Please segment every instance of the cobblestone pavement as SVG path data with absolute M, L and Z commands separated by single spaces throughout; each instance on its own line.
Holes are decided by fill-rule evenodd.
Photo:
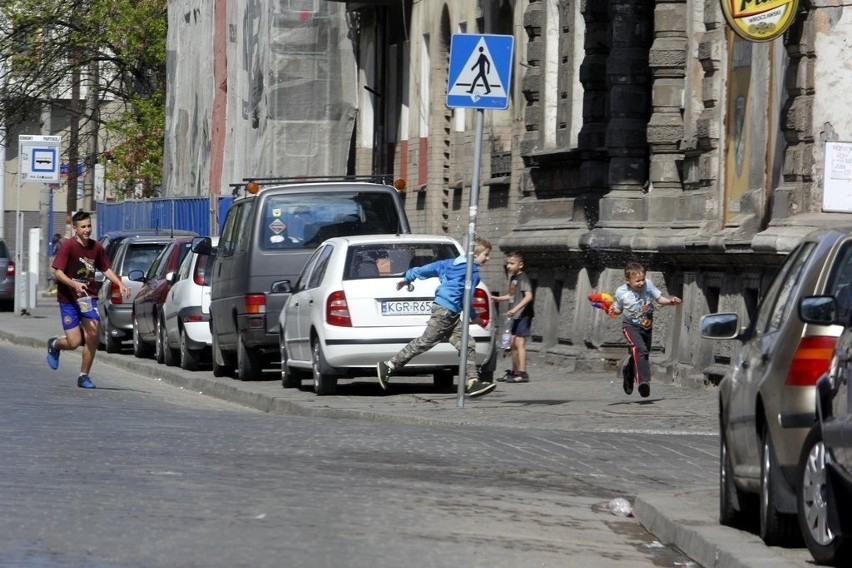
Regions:
M 267 381 L 241 382 L 229 377 L 215 378 L 209 370 L 189 372 L 133 357 L 129 342 L 123 354 L 98 353 L 91 376 L 99 386 L 109 380 L 99 375 L 99 364 L 108 363 L 187 389 L 270 412 L 296 415 L 366 419 L 387 422 L 434 424 L 462 424 L 572 432 L 623 433 L 629 436 L 683 436 L 683 442 L 671 448 L 646 447 L 648 468 L 641 475 L 647 492 L 635 496 L 635 513 L 640 522 L 664 542 L 672 543 L 705 567 L 802 566 L 811 558 L 805 549 L 766 548 L 757 536 L 718 525 L 715 458 L 718 448 L 717 405 L 715 386 L 698 389 L 682 387 L 670 381 L 655 379 L 650 397 L 626 396 L 615 373 L 567 372 L 532 355 L 528 370 L 532 382 L 524 384 L 500 384 L 494 393 L 478 399 L 464 401 L 461 409 L 456 392 L 439 393 L 433 390 L 430 377 L 395 377 L 388 393 L 384 393 L 373 378 L 340 380 L 337 396 L 317 397 L 307 380 L 300 389 L 282 389 L 278 374 L 270 370 Z M 28 314 L 0 313 L 0 339 L 43 349 L 47 337 L 61 333 L 57 308 L 53 300 L 43 300 Z M 696 479 L 693 468 L 671 469 L 665 460 L 674 455 L 684 460 L 694 459 L 715 464 L 706 473 L 706 479 Z M 78 353 L 64 353 L 62 357 L 79 359 Z M 601 464 L 597 467 L 617 468 L 619 464 Z M 63 359 L 64 369 L 73 369 Z

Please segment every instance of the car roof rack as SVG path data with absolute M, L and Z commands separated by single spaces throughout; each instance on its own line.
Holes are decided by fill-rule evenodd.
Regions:
M 327 181 L 330 182 L 344 182 L 348 181 L 363 182 L 369 182 L 394 187 L 394 179 L 392 174 L 370 174 L 372 175 L 310 176 L 268 177 L 251 177 L 243 178 L 242 182 L 228 184 L 232 189 L 232 196 L 236 198 L 242 191 L 244 194 L 249 183 L 253 183 L 259 186 L 265 186 L 286 183 L 295 183 L 306 182 L 306 183 Z

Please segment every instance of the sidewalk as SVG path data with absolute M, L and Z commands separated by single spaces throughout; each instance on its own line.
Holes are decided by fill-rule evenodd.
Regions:
M 276 373 L 270 373 L 268 381 L 241 382 L 228 377 L 215 378 L 209 370 L 190 372 L 134 357 L 128 347 L 122 355 L 99 352 L 95 363 L 105 363 L 162 380 L 176 386 L 272 413 L 308 416 L 363 419 L 387 422 L 431 424 L 461 424 L 570 431 L 669 431 L 680 434 L 718 435 L 715 388 L 700 390 L 654 381 L 650 398 L 610 396 L 622 390 L 613 373 L 570 373 L 533 357 L 528 368 L 532 382 L 520 385 L 500 385 L 495 393 L 473 401 L 467 399 L 459 409 L 457 393 L 435 393 L 422 387 L 426 377 L 398 378 L 391 383 L 391 392 L 398 396 L 385 396 L 376 382 L 366 378 L 340 381 L 337 396 L 319 397 L 311 393 L 306 380 L 302 389 L 283 389 Z M 806 549 L 768 548 L 754 535 L 718 525 L 717 471 L 707 474 L 708 486 L 677 491 L 671 494 L 651 493 L 637 495 L 634 505 L 635 517 L 663 542 L 671 543 L 706 568 L 724 567 L 739 568 L 784 568 L 804 565 L 811 558 Z M 0 311 L 0 340 L 44 350 L 47 338 L 62 333 L 55 300 L 40 298 L 37 307 L 26 316 Z M 497 365 L 500 370 L 509 364 L 506 358 Z M 65 356 L 79 357 L 77 352 Z

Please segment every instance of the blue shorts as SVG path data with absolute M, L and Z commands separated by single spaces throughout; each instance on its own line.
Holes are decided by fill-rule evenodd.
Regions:
M 513 336 L 530 337 L 531 333 L 531 318 L 527 317 L 524 317 L 513 321 L 512 328 L 511 332 Z
M 91 309 L 86 312 L 81 312 L 78 304 L 61 302 L 59 303 L 60 309 L 62 326 L 64 330 L 72 329 L 80 326 L 82 318 L 99 321 L 99 315 L 97 311 L 97 298 L 91 298 Z

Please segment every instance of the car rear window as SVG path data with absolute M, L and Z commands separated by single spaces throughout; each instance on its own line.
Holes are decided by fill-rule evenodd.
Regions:
M 457 257 L 459 253 L 455 246 L 449 243 L 393 243 L 389 244 L 375 244 L 350 247 L 347 253 L 346 267 L 344 280 L 351 280 L 389 276 L 400 276 L 408 269 L 425 265 L 432 262 Z
M 140 270 L 146 273 L 154 261 L 167 244 L 163 243 L 153 243 L 149 244 L 136 244 L 128 246 L 123 264 L 121 268 L 121 275 L 125 276 L 134 270 Z
M 4 241 L 0 240 L 0 258 L 10 258 L 9 256 L 9 252 L 6 244 Z
M 270 196 L 264 203 L 261 227 L 261 248 L 266 250 L 283 248 L 302 249 L 314 249 L 327 238 L 366 234 L 394 234 L 400 231 L 399 213 L 392 195 L 384 192 L 336 192 L 329 194 L 290 194 Z

